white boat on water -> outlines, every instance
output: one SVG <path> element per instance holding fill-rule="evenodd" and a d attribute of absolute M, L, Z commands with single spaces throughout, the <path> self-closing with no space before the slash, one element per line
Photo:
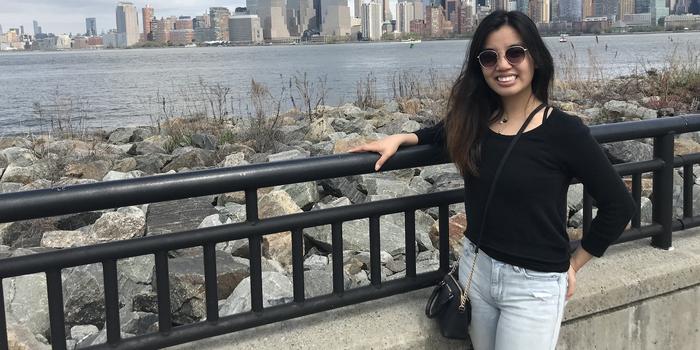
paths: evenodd
<path fill-rule="evenodd" d="M 183 47 L 187 48 L 195 48 L 198 46 L 194 43 L 190 43 L 192 44 L 188 44 Z"/>
<path fill-rule="evenodd" d="M 568 35 L 566 34 L 561 34 L 559 38 L 559 42 L 565 42 L 569 41 L 567 39 Z"/>
<path fill-rule="evenodd" d="M 409 39 L 405 40 L 401 40 L 401 42 L 412 44 L 421 43 L 421 39 Z"/>

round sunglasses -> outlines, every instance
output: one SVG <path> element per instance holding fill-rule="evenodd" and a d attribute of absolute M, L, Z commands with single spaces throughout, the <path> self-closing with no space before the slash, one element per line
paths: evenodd
<path fill-rule="evenodd" d="M 517 65 L 523 62 L 526 55 L 527 49 L 521 46 L 510 46 L 505 52 L 505 57 L 508 62 L 512 65 Z M 497 64 L 499 55 L 497 51 L 490 49 L 485 49 L 476 57 L 482 67 L 488 69 L 495 67 Z"/>

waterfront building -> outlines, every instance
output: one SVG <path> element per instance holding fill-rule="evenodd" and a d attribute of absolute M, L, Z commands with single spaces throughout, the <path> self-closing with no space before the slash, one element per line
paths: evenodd
<path fill-rule="evenodd" d="M 102 35 L 103 42 L 103 46 L 106 48 L 117 48 L 118 46 L 118 33 L 114 30 L 110 30 L 110 31 Z"/>
<path fill-rule="evenodd" d="M 325 36 L 336 37 L 348 37 L 350 34 L 350 10 L 348 4 L 348 0 L 327 0 L 323 9 L 323 21 L 321 27 L 321 34 Z"/>
<path fill-rule="evenodd" d="M 691 0 L 691 2 L 689 6 L 688 7 L 688 13 L 696 15 L 700 15 L 700 0 Z"/>
<path fill-rule="evenodd" d="M 651 22 L 651 13 L 637 13 L 635 14 L 628 14 L 624 15 L 622 19 L 624 26 L 629 27 L 648 27 Z"/>
<path fill-rule="evenodd" d="M 118 35 L 117 40 L 117 47 L 124 48 L 134 45 L 139 41 L 140 35 L 138 20 L 138 13 L 136 7 L 130 2 L 119 2 L 116 8 L 116 15 L 117 31 Z"/>
<path fill-rule="evenodd" d="M 224 7 L 211 7 L 209 9 L 210 23 L 214 37 L 211 39 L 217 41 L 229 41 L 229 30 L 228 21 L 230 16 L 230 12 L 228 8 Z"/>
<path fill-rule="evenodd" d="M 529 17 L 536 23 L 550 23 L 550 0 L 534 0 L 530 2 L 529 11 Z"/>
<path fill-rule="evenodd" d="M 67 49 L 71 49 L 71 39 L 68 35 L 64 34 L 60 34 L 56 36 L 56 49 L 61 49 L 59 50 Z"/>
<path fill-rule="evenodd" d="M 666 30 L 677 30 L 686 28 L 693 29 L 700 29 L 700 15 L 685 14 L 683 15 L 670 15 L 665 18 L 664 26 Z"/>
<path fill-rule="evenodd" d="M 41 28 L 36 20 L 34 20 L 33 23 L 34 35 L 37 36 L 37 35 L 42 33 Z"/>
<path fill-rule="evenodd" d="M 287 15 L 287 25 L 290 36 L 300 36 L 308 29 L 314 26 L 315 11 L 313 7 L 313 0 L 288 0 L 286 9 Z"/>
<path fill-rule="evenodd" d="M 195 34 L 195 42 L 203 42 L 213 40 L 214 36 L 213 31 L 210 26 L 211 21 L 210 17 L 206 14 L 197 16 L 193 19 L 193 27 Z"/>
<path fill-rule="evenodd" d="M 382 22 L 386 22 L 391 20 L 392 18 L 389 5 L 389 0 L 382 0 Z"/>
<path fill-rule="evenodd" d="M 161 19 L 152 21 L 152 35 L 153 41 L 160 43 L 167 44 L 172 42 L 171 34 L 176 28 L 176 23 L 179 19 L 175 16 L 169 16 Z"/>
<path fill-rule="evenodd" d="M 381 39 L 382 11 L 381 4 L 373 0 L 368 3 L 361 4 L 362 31 L 363 39 L 375 41 Z"/>
<path fill-rule="evenodd" d="M 96 18 L 87 18 L 85 19 L 86 25 L 86 30 L 85 35 L 88 36 L 95 36 L 97 35 Z"/>
<path fill-rule="evenodd" d="M 650 5 L 651 23 L 652 26 L 657 26 L 660 19 L 665 17 L 669 15 L 669 9 L 666 5 L 666 0 L 652 0 Z"/>
<path fill-rule="evenodd" d="M 155 19 L 154 14 L 154 8 L 151 7 L 151 5 L 147 4 L 146 7 L 142 8 L 143 33 L 143 41 L 153 41 L 153 32 L 152 23 Z"/>
<path fill-rule="evenodd" d="M 247 13 L 251 15 L 256 15 L 257 13 L 257 8 L 258 0 L 246 0 L 246 5 Z"/>
<path fill-rule="evenodd" d="M 230 18 L 229 23 L 230 40 L 232 43 L 243 44 L 251 44 L 263 42 L 263 30 L 260 24 L 260 18 L 256 15 L 237 15 Z"/>
<path fill-rule="evenodd" d="M 286 5 L 284 0 L 259 0 L 257 4 L 257 14 L 260 19 L 264 39 L 271 41 L 286 40 L 290 37 L 286 22 Z"/>
<path fill-rule="evenodd" d="M 582 0 L 559 0 L 559 21 L 577 22 L 582 19 Z"/>
<path fill-rule="evenodd" d="M 96 47 L 103 46 L 103 38 L 100 36 L 96 36 L 92 37 L 88 37 L 87 39 L 87 42 L 88 46 L 92 47 Z"/>
<path fill-rule="evenodd" d="M 594 12 L 595 10 L 593 0 L 582 0 L 583 7 L 582 12 L 582 18 L 590 17 L 594 17 Z"/>
<path fill-rule="evenodd" d="M 452 23 L 445 18 L 444 13 L 442 6 L 436 5 L 430 5 L 426 7 L 426 17 L 425 22 L 427 35 L 435 37 L 444 37 L 454 29 Z"/>
<path fill-rule="evenodd" d="M 73 49 L 87 49 L 89 46 L 88 42 L 88 38 L 84 36 L 76 36 L 72 38 L 72 45 L 71 45 Z"/>
<path fill-rule="evenodd" d="M 407 33 L 411 32 L 411 21 L 416 20 L 423 20 L 425 17 L 425 6 L 423 2 L 419 1 L 410 1 L 404 0 L 397 3 L 396 9 L 397 19 L 397 31 L 403 33 Z"/>
<path fill-rule="evenodd" d="M 649 13 L 650 11 L 650 0 L 635 0 L 635 14 Z"/>
<path fill-rule="evenodd" d="M 622 18 L 627 14 L 633 14 L 635 9 L 634 8 L 634 0 L 619 0 L 619 5 L 617 13 L 618 18 Z"/>

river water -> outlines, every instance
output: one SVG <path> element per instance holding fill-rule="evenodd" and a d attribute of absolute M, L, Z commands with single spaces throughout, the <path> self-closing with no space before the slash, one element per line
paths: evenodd
<path fill-rule="evenodd" d="M 201 81 L 210 85 L 218 83 L 231 89 L 229 105 L 243 114 L 252 79 L 265 84 L 274 94 L 283 85 L 280 80 L 307 73 L 310 82 L 325 76 L 327 95 L 326 105 L 355 101 L 357 81 L 365 80 L 370 72 L 376 80 L 377 93 L 382 97 L 391 97 L 391 77 L 403 71 L 425 78 L 431 74 L 451 79 L 459 72 L 469 41 L 465 40 L 425 41 L 411 48 L 408 44 L 394 42 L 315 45 L 147 49 L 44 52 L 0 52 L 0 135 L 44 131 L 47 121 L 39 118 L 35 103 L 40 103 L 45 112 L 47 105 L 60 105 L 73 111 L 72 118 L 80 118 L 84 126 L 113 128 L 119 126 L 151 124 L 158 106 L 152 103 L 163 96 L 177 103 L 188 97 L 185 91 L 195 91 Z M 567 43 L 560 43 L 557 37 L 544 38 L 553 55 L 559 78 L 567 76 L 560 70 L 573 67 L 584 75 L 591 73 L 598 75 L 617 76 L 667 64 L 673 55 L 679 59 L 688 58 L 689 47 L 696 55 L 700 50 L 700 32 L 667 33 L 569 37 Z"/>

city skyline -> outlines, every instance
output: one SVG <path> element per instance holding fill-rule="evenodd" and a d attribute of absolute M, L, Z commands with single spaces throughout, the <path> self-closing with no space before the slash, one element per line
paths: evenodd
<path fill-rule="evenodd" d="M 22 24 L 27 31 L 32 29 L 32 21 L 37 21 L 42 28 L 42 33 L 66 34 L 70 33 L 81 34 L 85 32 L 85 18 L 96 18 L 98 34 L 117 27 L 114 13 L 119 0 L 70 0 L 58 2 L 51 0 L 33 0 L 22 2 L 11 0 L 2 6 L 4 11 L 0 11 L 0 25 L 4 28 L 19 28 Z M 220 6 L 229 8 L 232 13 L 236 7 L 246 7 L 246 0 L 229 0 L 219 1 L 213 0 L 205 2 L 194 0 L 177 0 L 173 1 L 159 0 L 152 0 L 148 1 L 131 1 L 139 11 L 139 24 L 142 20 L 140 9 L 149 4 L 155 9 L 155 16 L 158 18 L 170 16 L 196 16 L 208 12 L 208 8 Z M 354 1 L 348 1 L 351 16 L 354 12 Z M 389 0 L 392 13 L 398 0 Z"/>

